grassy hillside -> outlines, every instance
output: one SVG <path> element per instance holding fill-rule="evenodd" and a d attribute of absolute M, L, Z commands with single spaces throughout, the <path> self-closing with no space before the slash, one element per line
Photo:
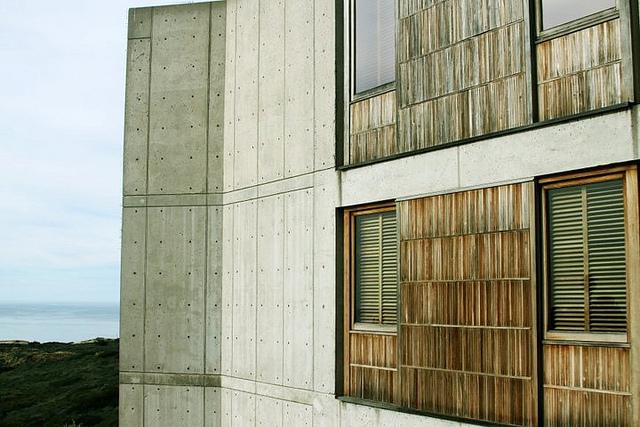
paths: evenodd
<path fill-rule="evenodd" d="M 0 343 L 0 426 L 117 426 L 118 386 L 118 340 L 100 340 L 78 344 L 48 343 Z"/>

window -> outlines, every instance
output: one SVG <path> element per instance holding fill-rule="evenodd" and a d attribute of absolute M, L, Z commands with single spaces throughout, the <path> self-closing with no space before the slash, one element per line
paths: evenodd
<path fill-rule="evenodd" d="M 582 177 L 547 184 L 544 188 L 545 226 L 546 231 L 545 250 L 547 316 L 546 321 L 548 337 L 597 340 L 601 339 L 626 340 L 627 324 L 627 273 L 626 188 L 628 179 L 624 171 L 619 172 Z"/>
<path fill-rule="evenodd" d="M 609 9 L 614 9 L 616 6 L 616 0 L 541 0 L 541 7 L 542 11 L 541 18 L 541 29 L 545 30 L 586 17 L 590 16 Z"/>
<path fill-rule="evenodd" d="M 397 321 L 397 305 L 398 275 L 397 262 L 398 245 L 395 206 L 386 206 L 347 211 L 346 216 L 347 226 L 349 230 L 347 238 L 350 247 L 349 282 L 352 297 L 350 302 L 351 312 L 351 322 L 354 327 L 379 327 L 383 328 L 391 326 L 395 329 Z"/>
<path fill-rule="evenodd" d="M 354 12 L 353 19 L 354 30 L 353 34 L 355 41 L 353 48 L 355 49 L 354 62 L 354 87 L 355 93 L 361 93 L 382 86 L 395 80 L 395 0 L 353 0 L 353 7 Z"/>

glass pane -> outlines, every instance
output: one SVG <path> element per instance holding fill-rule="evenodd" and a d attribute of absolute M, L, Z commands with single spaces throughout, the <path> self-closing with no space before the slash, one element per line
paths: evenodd
<path fill-rule="evenodd" d="M 395 0 L 355 0 L 355 92 L 359 93 L 395 80 Z"/>
<path fill-rule="evenodd" d="M 542 7 L 543 29 L 547 29 L 590 15 L 597 12 L 611 8 L 616 6 L 616 0 L 542 0 Z"/>

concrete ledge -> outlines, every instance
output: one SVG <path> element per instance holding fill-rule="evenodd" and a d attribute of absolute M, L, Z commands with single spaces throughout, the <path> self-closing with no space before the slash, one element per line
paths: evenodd
<path fill-rule="evenodd" d="M 119 380 L 120 384 L 132 384 L 155 385 L 190 386 L 216 387 L 220 386 L 220 375 L 196 374 L 182 374 L 160 373 L 123 372 L 120 372 Z"/>

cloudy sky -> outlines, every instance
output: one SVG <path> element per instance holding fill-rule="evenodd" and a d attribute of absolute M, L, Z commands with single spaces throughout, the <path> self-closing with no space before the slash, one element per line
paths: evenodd
<path fill-rule="evenodd" d="M 143 0 L 0 0 L 0 165 L 0 302 L 117 302 L 119 285 L 121 174 L 127 19 L 127 8 L 134 7 L 177 3 L 181 1 Z"/>

